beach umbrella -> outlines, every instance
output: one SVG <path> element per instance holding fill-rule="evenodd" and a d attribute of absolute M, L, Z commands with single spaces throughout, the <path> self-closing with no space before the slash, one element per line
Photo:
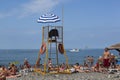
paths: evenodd
<path fill-rule="evenodd" d="M 59 22 L 60 21 L 59 17 L 54 14 L 47 14 L 49 13 L 45 14 L 39 17 L 40 18 L 36 21 L 39 23 L 52 23 Z"/>
<path fill-rule="evenodd" d="M 106 47 L 110 50 L 116 50 L 120 52 L 120 43 L 116 43 L 118 44 L 114 44 L 108 47 Z"/>

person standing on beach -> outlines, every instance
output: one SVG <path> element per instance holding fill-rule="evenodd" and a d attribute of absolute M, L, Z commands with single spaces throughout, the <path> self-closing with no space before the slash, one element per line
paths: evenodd
<path fill-rule="evenodd" d="M 53 70 L 53 67 L 51 58 L 49 58 L 48 63 L 48 71 L 51 70 Z"/>
<path fill-rule="evenodd" d="M 31 66 L 28 61 L 27 58 L 25 58 L 24 63 L 24 68 L 30 68 Z"/>
<path fill-rule="evenodd" d="M 87 64 L 90 70 L 91 66 L 91 57 L 89 56 L 87 56 Z"/>
<path fill-rule="evenodd" d="M 39 57 L 36 62 L 35 66 L 36 68 L 41 66 L 40 65 L 41 58 Z"/>
<path fill-rule="evenodd" d="M 110 53 L 107 47 L 106 49 L 105 47 L 103 55 L 103 66 L 108 69 L 110 65 L 109 58 L 110 60 Z"/>
<path fill-rule="evenodd" d="M 87 57 L 85 55 L 83 62 L 84 67 L 86 64 L 87 66 Z"/>
<path fill-rule="evenodd" d="M 110 67 L 112 68 L 116 68 L 116 61 L 115 56 L 116 55 L 112 54 L 110 56 Z"/>
<path fill-rule="evenodd" d="M 94 57 L 92 55 L 90 58 L 90 67 L 92 67 L 94 63 Z"/>

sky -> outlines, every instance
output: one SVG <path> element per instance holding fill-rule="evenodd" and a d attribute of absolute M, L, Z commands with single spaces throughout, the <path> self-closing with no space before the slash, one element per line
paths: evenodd
<path fill-rule="evenodd" d="M 67 48 L 78 48 L 82 49 L 87 48 L 104 48 L 109 46 L 120 42 L 119 33 L 120 35 L 120 0 L 0 0 L 0 49 L 39 49 L 41 45 L 42 39 L 42 26 L 46 25 L 47 24 L 37 23 L 38 18 L 42 15 L 46 13 L 53 13 L 58 16 L 61 20 L 61 22 L 53 23 L 49 24 L 52 25 L 62 25 L 62 19 L 63 21 L 63 25 L 64 33 L 63 31 L 64 39 L 64 47 Z M 63 10 L 63 15 L 62 12 L 62 8 Z"/>

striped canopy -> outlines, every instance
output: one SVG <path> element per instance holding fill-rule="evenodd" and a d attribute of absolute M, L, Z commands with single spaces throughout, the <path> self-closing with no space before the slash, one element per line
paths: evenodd
<path fill-rule="evenodd" d="M 54 14 L 45 14 L 41 16 L 40 17 L 37 21 L 39 23 L 52 23 L 59 22 L 60 21 L 59 17 Z"/>

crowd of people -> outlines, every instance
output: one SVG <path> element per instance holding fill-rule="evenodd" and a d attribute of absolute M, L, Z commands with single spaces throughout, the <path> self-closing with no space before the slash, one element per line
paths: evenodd
<path fill-rule="evenodd" d="M 23 65 L 20 65 L 19 67 L 12 63 L 11 64 L 10 62 L 8 67 L 3 66 L 5 65 L 0 66 L 0 80 L 6 80 L 6 78 L 10 78 L 15 77 L 13 78 L 21 76 L 21 74 L 19 74 L 20 69 L 22 71 L 23 71 L 27 70 L 31 68 L 31 66 L 26 58 L 25 59 Z"/>
<path fill-rule="evenodd" d="M 18 72 L 17 66 L 16 66 L 13 64 L 12 64 L 7 68 L 4 66 L 0 66 L 0 80 L 6 80 L 4 79 L 8 76 L 12 76 L 17 75 L 17 70 Z"/>
<path fill-rule="evenodd" d="M 99 56 L 99 57 L 95 63 L 95 61 L 93 56 L 89 56 L 85 57 L 84 64 L 83 65 L 79 65 L 79 63 L 76 63 L 73 67 L 75 72 L 98 72 L 107 73 L 111 70 L 109 69 L 114 69 L 116 71 L 120 70 L 120 65 L 117 64 L 117 60 L 114 54 L 113 54 L 108 50 L 110 49 L 105 48 L 104 51 L 103 55 Z M 73 69 L 72 70 L 73 72 Z"/>
<path fill-rule="evenodd" d="M 117 60 L 114 54 L 112 54 L 106 47 L 103 54 L 104 55 L 99 56 L 99 57 L 96 62 L 93 56 L 86 56 L 84 60 L 84 64 L 82 64 L 76 63 L 72 65 L 68 68 L 68 65 L 64 64 L 66 63 L 59 64 L 61 65 L 54 66 L 52 63 L 52 59 L 50 58 L 49 57 L 47 65 L 48 69 L 48 72 L 53 71 L 57 71 L 62 72 L 69 69 L 70 72 L 71 70 L 71 73 L 82 72 L 97 72 L 108 73 L 109 70 L 112 69 L 120 70 L 120 65 L 117 65 Z M 9 67 L 6 68 L 5 66 L 0 66 L 0 80 L 6 80 L 6 77 L 11 76 L 15 76 L 15 78 L 17 74 L 18 75 L 19 70 L 24 71 L 25 71 L 33 67 L 34 67 L 36 66 L 31 66 L 27 59 L 25 58 L 23 65 L 22 64 L 19 68 L 14 64 L 9 64 Z"/>
<path fill-rule="evenodd" d="M 110 52 L 109 53 L 109 49 L 105 48 L 103 55 L 99 57 L 95 66 L 95 71 L 104 72 L 109 70 L 110 69 L 120 69 L 119 65 L 117 65 L 117 61 L 118 62 L 115 55 Z"/>
<path fill-rule="evenodd" d="M 71 65 L 70 70 L 72 73 L 77 72 L 97 72 L 108 73 L 110 69 L 119 70 L 120 70 L 120 65 L 117 64 L 117 60 L 114 54 L 113 54 L 106 48 L 105 47 L 103 54 L 104 55 L 99 56 L 99 57 L 96 62 L 93 56 L 86 56 L 84 60 L 84 64 L 75 63 L 74 65 Z M 59 65 L 59 67 L 55 67 L 52 65 L 52 61 L 49 57 L 48 64 L 48 68 L 50 72 L 51 69 L 51 71 L 55 70 L 59 70 L 60 72 L 65 70 L 68 68 L 64 66 L 67 66 L 64 64 Z"/>
<path fill-rule="evenodd" d="M 108 48 L 105 48 L 103 54 L 104 55 L 99 56 L 99 57 L 96 62 L 93 56 L 89 56 L 85 57 L 84 62 L 84 64 L 74 63 L 76 64 L 72 65 L 71 70 L 70 68 L 71 72 L 75 73 L 73 72 L 99 72 L 106 73 L 110 73 L 110 71 L 111 69 L 117 72 L 119 69 L 120 71 L 120 65 L 116 63 L 118 62 L 115 55 L 110 52 Z"/>

